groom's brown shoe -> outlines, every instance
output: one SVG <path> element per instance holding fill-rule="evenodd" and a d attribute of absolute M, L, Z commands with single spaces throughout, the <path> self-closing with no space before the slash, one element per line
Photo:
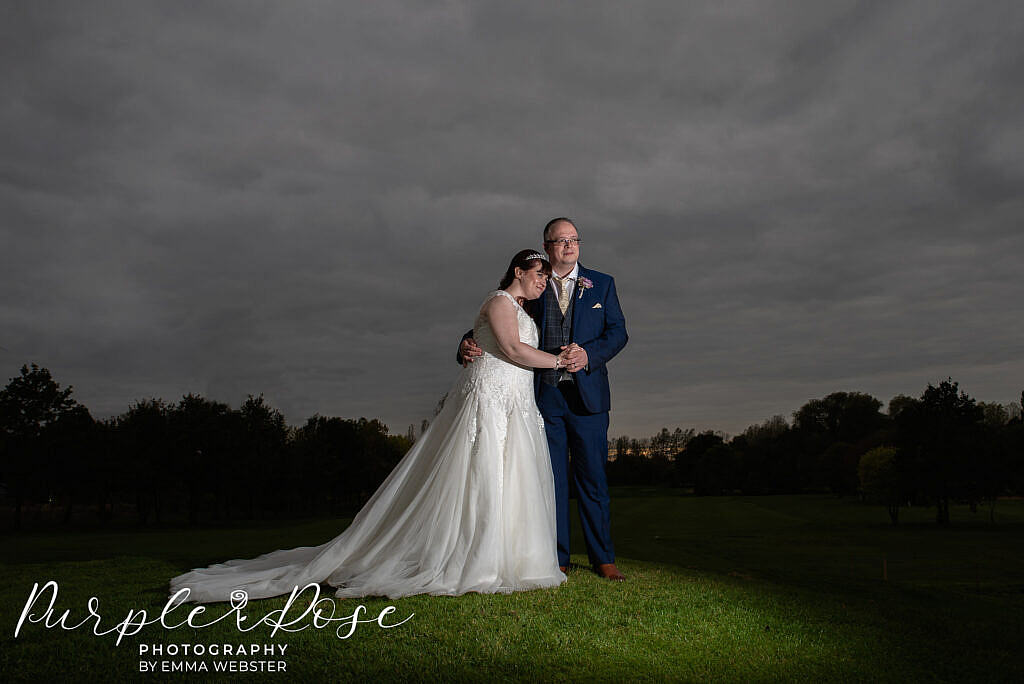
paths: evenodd
<path fill-rule="evenodd" d="M 568 574 L 569 566 L 559 566 L 560 571 L 564 574 Z"/>
<path fill-rule="evenodd" d="M 596 566 L 595 570 L 599 576 L 614 581 L 624 581 L 625 577 L 617 568 L 614 563 L 609 563 L 605 564 L 601 564 Z"/>

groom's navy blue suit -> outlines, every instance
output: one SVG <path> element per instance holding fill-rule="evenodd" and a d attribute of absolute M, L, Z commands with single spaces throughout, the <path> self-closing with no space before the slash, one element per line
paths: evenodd
<path fill-rule="evenodd" d="M 606 363 L 624 347 L 628 339 L 624 319 L 612 276 L 579 266 L 575 289 L 564 318 L 551 287 L 546 288 L 545 295 L 527 304 L 540 326 L 540 348 L 557 355 L 562 344 L 574 342 L 588 353 L 587 368 L 571 374 L 572 382 L 558 382 L 558 373 L 541 370 L 535 371 L 535 386 L 538 406 L 544 419 L 555 484 L 559 566 L 569 565 L 569 480 L 571 476 L 576 487 L 581 521 L 590 562 L 595 565 L 614 563 L 614 549 L 611 541 L 609 500 L 605 470 L 610 403 L 610 395 Z"/>

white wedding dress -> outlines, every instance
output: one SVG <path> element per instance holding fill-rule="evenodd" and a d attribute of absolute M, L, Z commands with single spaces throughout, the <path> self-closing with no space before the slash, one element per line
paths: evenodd
<path fill-rule="evenodd" d="M 337 597 L 387 596 L 393 598 L 417 594 L 460 595 L 468 592 L 495 593 L 556 586 L 566 580 L 557 563 L 553 477 L 542 419 L 534 399 L 533 369 L 516 365 L 503 356 L 483 312 L 474 325 L 474 337 L 485 353 L 461 372 L 432 425 L 419 438 L 342 534 L 323 545 L 276 551 L 248 560 L 235 560 L 191 571 L 170 580 L 171 595 L 185 587 L 190 589 L 189 601 L 204 603 L 228 600 L 234 590 L 244 590 L 251 599 L 287 594 L 310 583 L 325 583 L 337 588 Z M 516 306 L 520 339 L 536 348 L 539 336 L 535 323 L 507 292 L 497 290 L 486 297 L 507 296 Z"/>

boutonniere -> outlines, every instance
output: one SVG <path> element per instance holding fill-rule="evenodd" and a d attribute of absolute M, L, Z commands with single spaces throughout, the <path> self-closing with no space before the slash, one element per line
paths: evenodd
<path fill-rule="evenodd" d="M 589 279 L 585 277 L 580 277 L 578 280 L 578 288 L 579 292 L 578 297 L 581 300 L 585 290 L 593 287 L 593 282 Z"/>

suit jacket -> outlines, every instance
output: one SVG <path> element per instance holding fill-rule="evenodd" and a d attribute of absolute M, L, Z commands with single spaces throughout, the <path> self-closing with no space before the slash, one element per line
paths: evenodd
<path fill-rule="evenodd" d="M 580 263 L 573 298 L 572 326 L 570 340 L 586 350 L 588 357 L 588 368 L 572 374 L 584 406 L 591 414 L 610 411 L 610 393 L 606 363 L 626 345 L 628 337 L 613 278 L 606 274 L 586 268 Z M 544 335 L 546 296 L 528 302 L 528 310 L 541 327 L 541 340 Z M 594 285 L 589 288 L 582 288 L 581 283 L 585 277 Z M 540 391 L 540 375 L 535 373 L 535 390 Z"/>

